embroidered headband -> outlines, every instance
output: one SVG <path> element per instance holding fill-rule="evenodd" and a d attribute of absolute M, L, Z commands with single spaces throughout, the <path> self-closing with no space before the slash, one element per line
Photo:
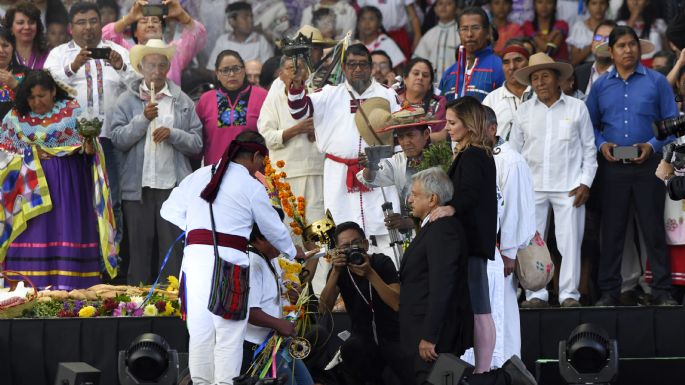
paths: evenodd
<path fill-rule="evenodd" d="M 512 45 L 505 48 L 501 56 L 504 57 L 507 53 L 511 53 L 513 52 L 518 53 L 525 57 L 527 59 L 529 59 L 530 55 L 531 55 L 529 51 L 525 48 L 521 46 L 516 45 Z"/>

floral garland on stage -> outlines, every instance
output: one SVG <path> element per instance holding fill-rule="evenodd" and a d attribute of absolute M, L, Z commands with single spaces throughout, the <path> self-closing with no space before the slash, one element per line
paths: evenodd
<path fill-rule="evenodd" d="M 282 160 L 278 160 L 275 165 L 282 171 L 276 172 L 268 156 L 264 158 L 265 172 L 265 185 L 273 206 L 281 207 L 287 216 L 292 219 L 290 225 L 294 234 L 300 236 L 302 235 L 304 230 L 307 226 L 305 219 L 305 198 L 302 196 L 295 197 L 292 191 L 289 183 L 281 180 L 287 178 L 287 174 L 283 169 L 286 163 Z"/>

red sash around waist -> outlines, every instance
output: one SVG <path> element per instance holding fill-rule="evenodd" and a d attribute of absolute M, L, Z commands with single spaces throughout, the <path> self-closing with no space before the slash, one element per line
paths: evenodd
<path fill-rule="evenodd" d="M 216 231 L 217 246 L 233 248 L 239 251 L 245 252 L 247 251 L 248 241 L 246 238 L 239 236 L 217 232 Z M 195 244 L 208 245 L 213 245 L 212 231 L 205 229 L 193 229 L 186 236 L 186 244 L 189 245 Z"/>
<path fill-rule="evenodd" d="M 345 164 L 347 167 L 346 184 L 348 192 L 367 192 L 371 190 L 356 178 L 356 174 L 364 168 L 359 164 L 358 159 L 347 159 L 335 156 L 327 153 L 325 157 L 335 162 Z"/>

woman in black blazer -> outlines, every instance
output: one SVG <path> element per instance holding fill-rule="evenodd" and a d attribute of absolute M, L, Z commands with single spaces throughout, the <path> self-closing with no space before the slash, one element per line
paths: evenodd
<path fill-rule="evenodd" d="M 463 97 L 447 104 L 446 127 L 452 141 L 456 143 L 452 163 L 448 173 L 454 185 L 454 195 L 448 206 L 437 209 L 431 214 L 431 221 L 443 216 L 454 215 L 462 222 L 468 241 L 468 283 L 474 316 L 474 333 L 475 373 L 487 372 L 490 368 L 495 345 L 495 328 L 490 305 L 487 272 L 487 260 L 494 259 L 496 243 L 497 223 L 497 195 L 495 162 L 492 155 L 494 144 L 485 131 L 485 112 L 480 102 L 472 97 Z"/>

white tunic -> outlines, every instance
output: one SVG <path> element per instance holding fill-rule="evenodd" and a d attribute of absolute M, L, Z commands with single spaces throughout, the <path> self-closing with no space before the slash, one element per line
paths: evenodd
<path fill-rule="evenodd" d="M 596 150 L 593 126 L 585 103 L 562 92 L 560 98 L 549 108 L 536 97 L 523 103 L 517 111 L 509 141 L 514 149 L 520 152 L 526 160 L 532 172 L 535 191 L 552 192 L 568 192 L 582 184 L 591 187 L 597 168 Z"/>
<path fill-rule="evenodd" d="M 77 90 L 76 99 L 86 115 L 96 116 L 104 122 L 102 131 L 100 136 L 109 138 L 108 130 L 107 113 L 115 103 L 120 93 L 125 90 L 125 75 L 131 71 L 131 67 L 128 50 L 118 44 L 108 41 L 102 41 L 98 44 L 97 48 L 110 48 L 121 55 L 124 65 L 123 69 L 115 70 L 106 60 L 90 59 L 74 73 L 71 70 L 70 65 L 82 49 L 73 40 L 69 42 L 56 47 L 51 50 L 44 64 L 44 68 L 48 70 L 55 79 L 63 82 Z"/>
<path fill-rule="evenodd" d="M 361 95 L 357 94 L 347 82 L 336 86 L 327 85 L 322 89 L 309 95 L 302 91 L 298 94 L 289 93 L 290 112 L 295 116 L 313 116 L 317 145 L 320 151 L 345 159 L 358 159 L 360 151 L 368 146 L 359 133 L 354 120 L 354 111 L 356 111 L 356 102 L 351 99 L 350 91 L 359 102 L 374 97 L 382 97 L 390 101 L 391 111 L 399 110 L 399 101 L 394 90 L 387 88 L 372 80 L 371 84 Z M 331 211 L 335 223 L 353 221 L 363 226 L 367 235 L 384 235 L 388 233 L 384 223 L 384 218 L 381 207 L 384 201 L 380 188 L 367 192 L 348 192 L 346 184 L 347 165 L 326 158 L 324 164 L 324 206 Z M 399 207 L 398 193 L 394 187 L 387 187 L 384 193 L 394 207 Z M 309 102 L 300 107 L 303 100 Z"/>
<path fill-rule="evenodd" d="M 248 252 L 250 263 L 250 287 L 248 303 L 249 308 L 259 308 L 265 313 L 275 318 L 281 318 L 282 311 L 282 307 L 280 291 L 281 279 L 281 269 L 276 259 L 272 259 L 268 262 L 261 256 L 255 253 Z M 269 328 L 257 326 L 248 323 L 245 336 L 246 341 L 259 345 L 263 342 L 271 331 Z M 270 264 L 276 273 L 276 277 L 268 265 Z"/>
<path fill-rule="evenodd" d="M 421 57 L 429 60 L 433 64 L 436 82 L 441 79 L 446 69 L 456 62 L 455 52 L 461 44 L 456 21 L 444 24 L 440 22 L 423 35 L 413 54 L 413 57 Z"/>
<path fill-rule="evenodd" d="M 213 204 L 213 209 L 217 232 L 249 238 L 254 222 L 258 225 L 260 230 L 265 237 L 275 248 L 293 258 L 297 252 L 288 231 L 271 204 L 265 188 L 259 181 L 252 177 L 244 166 L 231 162 L 223 178 L 216 198 Z M 187 232 L 196 229 L 211 229 L 208 203 L 199 196 L 211 178 L 211 166 L 204 166 L 185 178 L 178 187 L 174 188 L 169 197 L 162 206 L 160 213 L 163 218 Z M 249 266 L 249 258 L 245 252 L 226 247 L 219 247 L 219 257 L 236 265 Z M 192 260 L 193 256 L 213 255 L 213 246 L 209 245 L 194 244 L 184 247 L 184 259 Z"/>

